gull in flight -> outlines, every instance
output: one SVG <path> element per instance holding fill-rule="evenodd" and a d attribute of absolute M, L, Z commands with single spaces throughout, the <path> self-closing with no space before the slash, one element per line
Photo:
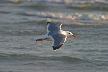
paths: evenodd
<path fill-rule="evenodd" d="M 67 37 L 71 36 L 76 37 L 76 35 L 69 31 L 65 31 L 61 30 L 61 27 L 63 23 L 57 22 L 55 23 L 51 22 L 47 22 L 47 34 L 39 36 L 36 36 L 35 38 L 36 42 L 45 40 L 50 41 L 52 41 L 52 44 L 53 50 L 59 49 L 64 43 L 66 41 Z"/>

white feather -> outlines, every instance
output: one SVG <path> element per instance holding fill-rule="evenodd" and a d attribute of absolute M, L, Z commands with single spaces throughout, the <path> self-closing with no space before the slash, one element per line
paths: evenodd
<path fill-rule="evenodd" d="M 41 39 L 48 38 L 48 35 L 46 33 L 45 35 L 37 36 L 34 37 L 34 40 Z"/>

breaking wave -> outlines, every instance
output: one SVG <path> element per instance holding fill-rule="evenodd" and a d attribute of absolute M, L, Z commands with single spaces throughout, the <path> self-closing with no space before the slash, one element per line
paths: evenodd
<path fill-rule="evenodd" d="M 108 20 L 108 14 L 107 13 L 103 14 L 94 13 L 90 14 L 92 13 L 63 13 L 49 12 L 26 12 L 24 13 L 20 13 L 20 15 L 29 16 L 35 16 L 41 18 L 48 18 L 57 19 L 61 19 L 74 20 Z"/>

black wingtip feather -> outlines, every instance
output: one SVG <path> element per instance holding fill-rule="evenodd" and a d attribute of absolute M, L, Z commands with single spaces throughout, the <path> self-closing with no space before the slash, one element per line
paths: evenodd
<path fill-rule="evenodd" d="M 47 22 L 47 25 L 50 23 L 52 22 Z"/>
<path fill-rule="evenodd" d="M 63 44 L 60 45 L 56 47 L 52 46 L 53 48 L 53 50 L 59 49 Z"/>

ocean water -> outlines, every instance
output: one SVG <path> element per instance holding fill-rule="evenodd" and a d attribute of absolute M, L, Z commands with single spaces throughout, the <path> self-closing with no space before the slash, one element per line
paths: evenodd
<path fill-rule="evenodd" d="M 108 0 L 0 0 L 0 72 L 107 72 L 108 70 Z M 53 52 L 52 43 L 48 41 L 39 42 L 35 42 L 33 39 L 34 36 L 42 35 L 46 33 L 46 23 L 47 21 L 58 22 L 62 22 L 64 23 L 62 27 L 63 30 L 68 30 L 72 32 L 78 36 L 75 38 L 71 37 L 67 38 L 67 40 L 63 46 L 58 50 Z"/>

